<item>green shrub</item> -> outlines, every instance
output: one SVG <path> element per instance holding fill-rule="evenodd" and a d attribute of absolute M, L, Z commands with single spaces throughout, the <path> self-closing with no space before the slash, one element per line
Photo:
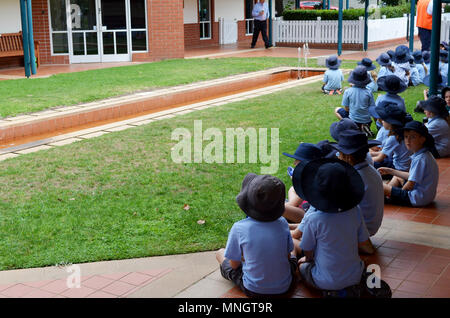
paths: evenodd
<path fill-rule="evenodd" d="M 283 12 L 283 16 L 284 20 L 317 20 L 317 17 L 321 17 L 322 20 L 338 20 L 338 10 L 306 10 L 298 9 L 296 10 L 288 10 Z M 358 20 L 360 16 L 364 16 L 364 9 L 350 9 L 346 10 L 343 10 L 343 20 Z M 370 14 L 374 11 L 372 10 L 368 12 Z"/>
<path fill-rule="evenodd" d="M 388 6 L 380 8 L 380 14 L 382 15 L 386 15 L 386 18 L 393 18 L 402 17 L 405 12 L 406 14 L 410 13 L 410 5 L 409 3 L 398 6 Z"/>
<path fill-rule="evenodd" d="M 444 12 L 446 13 L 450 12 L 450 5 L 446 5 L 444 8 Z"/>

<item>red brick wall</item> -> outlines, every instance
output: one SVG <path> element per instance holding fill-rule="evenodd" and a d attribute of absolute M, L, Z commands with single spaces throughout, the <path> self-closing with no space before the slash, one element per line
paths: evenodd
<path fill-rule="evenodd" d="M 185 47 L 187 48 L 202 47 L 215 46 L 219 45 L 219 22 L 213 22 L 211 28 L 211 39 L 204 40 L 200 40 L 200 23 L 188 24 L 184 24 L 184 35 Z"/>

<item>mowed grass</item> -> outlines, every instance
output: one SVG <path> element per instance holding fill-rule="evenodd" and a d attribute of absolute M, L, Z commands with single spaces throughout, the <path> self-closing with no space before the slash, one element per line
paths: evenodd
<path fill-rule="evenodd" d="M 170 139 L 175 128 L 187 128 L 193 133 L 194 120 L 202 120 L 203 131 L 212 127 L 217 128 L 225 135 L 226 128 L 279 128 L 279 168 L 275 175 L 283 180 L 288 188 L 292 185 L 286 174 L 286 167 L 292 164 L 292 159 L 282 156 L 282 152 L 294 152 L 299 142 L 314 142 L 329 138 L 329 125 L 336 120 L 333 109 L 341 104 L 342 96 L 325 96 L 320 92 L 321 82 L 307 85 L 244 101 L 198 111 L 188 114 L 61 147 L 9 159 L 1 163 L 0 176 L 0 270 L 46 266 L 61 263 L 76 263 L 184 253 L 212 250 L 225 246 L 229 230 L 234 222 L 246 217 L 234 201 L 245 175 L 250 172 L 261 173 L 261 167 L 269 164 L 211 163 L 175 164 L 171 158 L 171 150 L 177 142 Z M 401 94 L 405 98 L 408 110 L 412 112 L 417 100 L 422 99 L 424 86 L 420 85 Z M 204 220 L 205 224 L 197 224 L 198 220 Z M 203 150 L 210 142 L 204 141 Z M 415 114 L 419 120 L 423 115 Z"/>
<path fill-rule="evenodd" d="M 256 71 L 281 66 L 298 66 L 298 60 L 294 58 L 262 58 L 232 58 L 212 59 L 168 60 L 157 62 L 72 73 L 54 75 L 48 78 L 40 78 L 0 81 L 0 118 L 39 111 L 59 106 L 69 106 L 137 92 L 207 80 L 238 74 Z M 308 66 L 317 66 L 315 59 L 308 59 Z M 352 68 L 355 63 L 345 61 L 342 66 Z"/>

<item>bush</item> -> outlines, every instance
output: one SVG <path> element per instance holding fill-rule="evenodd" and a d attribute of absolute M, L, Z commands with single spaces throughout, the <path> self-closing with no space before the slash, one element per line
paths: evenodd
<path fill-rule="evenodd" d="M 402 17 L 405 12 L 406 14 L 410 13 L 410 5 L 409 3 L 398 6 L 388 6 L 380 8 L 380 14 L 382 15 L 386 15 L 386 18 L 393 18 Z"/>
<path fill-rule="evenodd" d="M 444 12 L 447 13 L 449 13 L 450 11 L 450 5 L 446 5 L 444 8 Z"/>
<path fill-rule="evenodd" d="M 288 10 L 283 12 L 283 17 L 285 21 L 294 20 L 317 20 L 317 17 L 321 17 L 322 20 L 338 20 L 338 10 L 306 10 L 298 9 L 296 10 Z M 343 20 L 358 20 L 360 16 L 364 16 L 364 9 L 349 9 L 347 10 L 343 10 Z M 373 9 L 368 11 L 370 15 L 373 11 Z"/>

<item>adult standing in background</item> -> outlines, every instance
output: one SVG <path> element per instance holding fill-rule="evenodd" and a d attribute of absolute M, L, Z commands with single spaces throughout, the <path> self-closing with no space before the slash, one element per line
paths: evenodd
<path fill-rule="evenodd" d="M 272 46 L 269 42 L 267 35 L 267 20 L 270 15 L 267 3 L 265 3 L 265 0 L 261 0 L 255 4 L 253 8 L 252 15 L 254 19 L 254 25 L 253 36 L 251 46 L 251 48 L 254 48 L 258 38 L 260 31 L 264 40 L 266 49 Z"/>
<path fill-rule="evenodd" d="M 430 51 L 432 26 L 433 1 L 434 0 L 419 0 L 417 4 L 417 24 L 419 36 L 422 46 L 421 51 Z"/>

